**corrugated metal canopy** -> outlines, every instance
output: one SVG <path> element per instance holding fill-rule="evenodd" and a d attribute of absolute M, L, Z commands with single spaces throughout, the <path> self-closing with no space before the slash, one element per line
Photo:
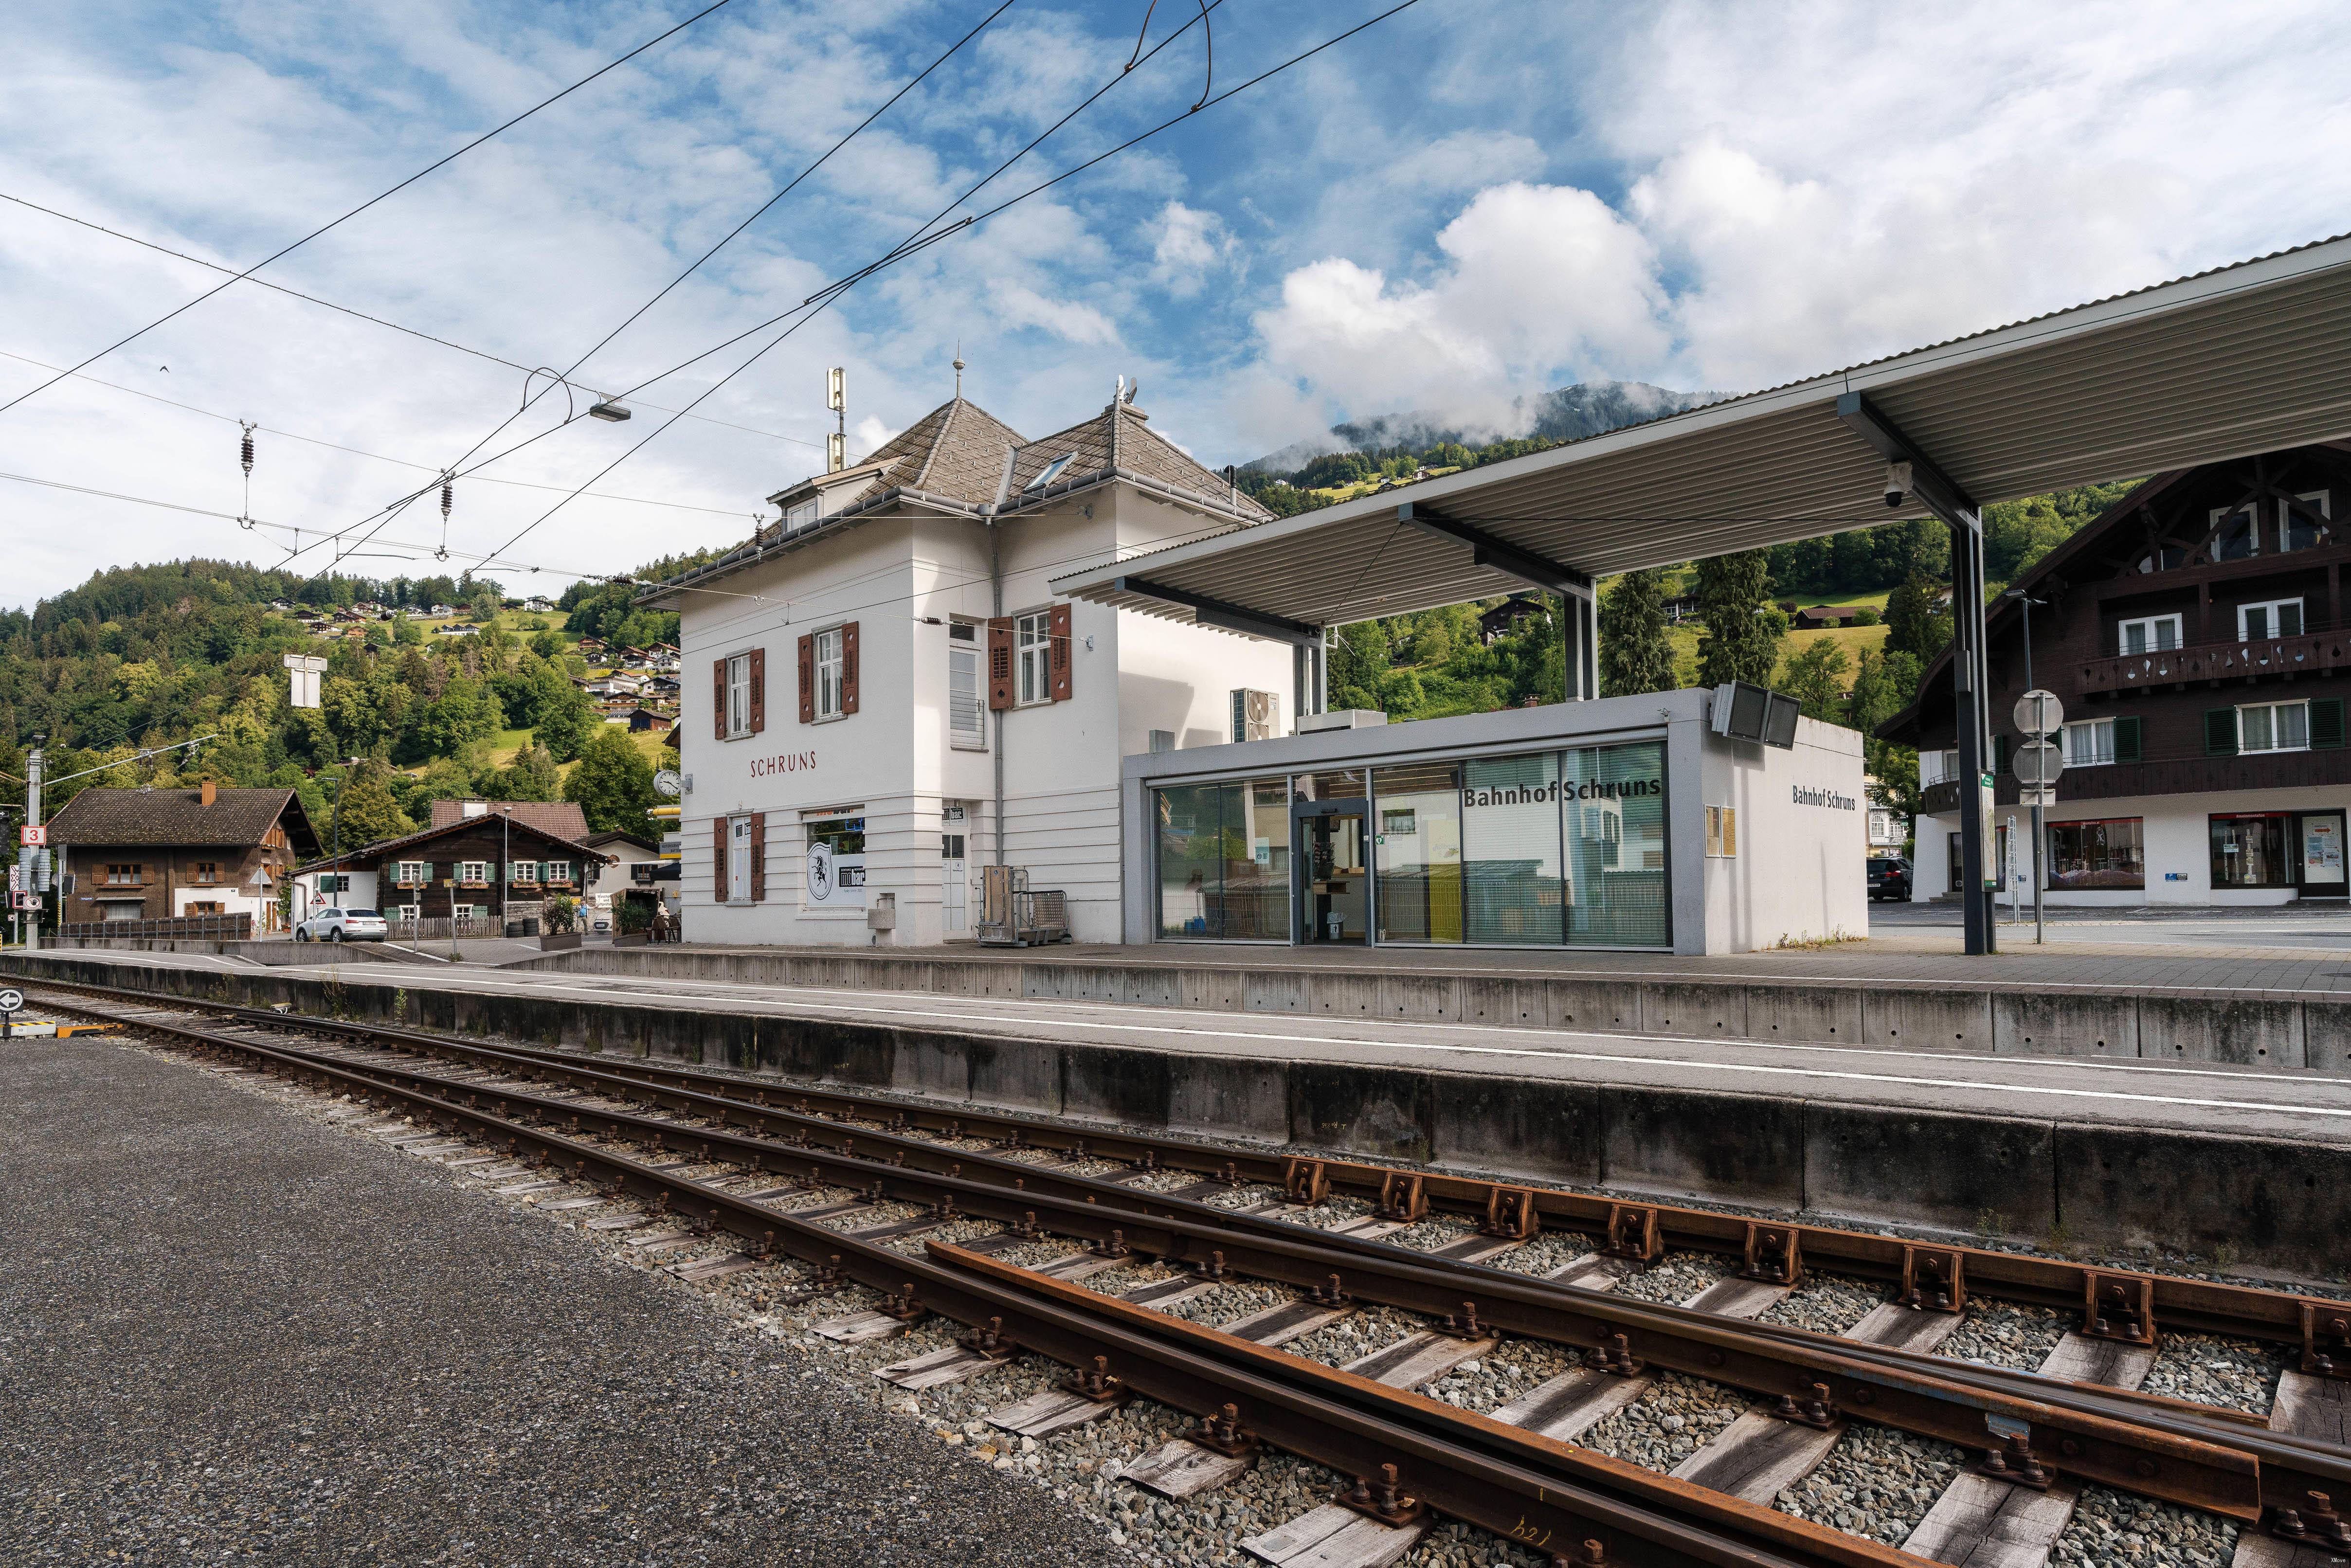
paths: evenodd
<path fill-rule="evenodd" d="M 1916 504 L 1890 511 L 1884 504 L 1885 461 L 1836 415 L 1838 395 L 1860 392 L 1980 504 L 2244 455 L 2351 434 L 2351 236 L 2343 236 L 1307 514 L 1066 574 L 1052 584 L 1061 594 L 1187 622 L 1194 609 L 1120 584 L 1126 578 L 1291 622 L 1334 625 L 1511 592 L 1522 580 L 1473 561 L 1470 545 L 1398 524 L 1400 503 L 1462 523 L 1594 578 L 1926 515 Z"/>

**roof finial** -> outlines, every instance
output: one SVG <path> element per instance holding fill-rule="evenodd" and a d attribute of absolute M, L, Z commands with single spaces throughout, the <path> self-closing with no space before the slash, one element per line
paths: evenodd
<path fill-rule="evenodd" d="M 955 372 L 955 396 L 959 401 L 961 397 L 961 388 L 962 373 L 966 367 L 966 363 L 961 356 L 960 342 L 958 339 L 952 365 Z"/>

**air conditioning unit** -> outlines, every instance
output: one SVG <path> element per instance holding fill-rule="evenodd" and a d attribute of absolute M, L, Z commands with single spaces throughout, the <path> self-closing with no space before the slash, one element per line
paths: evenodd
<path fill-rule="evenodd" d="M 1236 743 L 1270 738 L 1279 736 L 1280 698 L 1276 693 L 1235 688 L 1231 693 L 1231 739 Z"/>

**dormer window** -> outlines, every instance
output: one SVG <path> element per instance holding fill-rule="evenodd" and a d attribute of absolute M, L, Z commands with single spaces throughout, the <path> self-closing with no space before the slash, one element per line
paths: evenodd
<path fill-rule="evenodd" d="M 789 532 L 811 524 L 819 519 L 820 513 L 820 502 L 818 497 L 812 494 L 802 499 L 789 504 L 784 507 L 780 520 L 786 532 Z"/>
<path fill-rule="evenodd" d="M 1056 481 L 1072 461 L 1073 454 L 1063 454 L 1050 461 L 1024 488 L 1024 493 L 1041 491 Z"/>

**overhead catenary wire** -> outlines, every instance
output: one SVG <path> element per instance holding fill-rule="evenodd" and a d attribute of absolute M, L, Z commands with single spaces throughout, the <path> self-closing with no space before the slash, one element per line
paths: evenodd
<path fill-rule="evenodd" d="M 952 232 L 968 232 L 971 227 L 1127 150 L 1199 112 L 1202 108 L 1225 101 L 1321 53 L 1416 4 L 1416 0 L 1400 0 L 1399 4 L 1279 64 L 1214 98 L 1205 99 L 1192 109 L 1121 143 L 1115 147 L 954 226 L 952 230 L 926 237 L 918 229 L 917 237 L 896 247 L 884 260 L 844 279 L 829 289 L 810 298 L 822 302 L 784 330 L 686 405 L 689 411 L 756 362 L 817 312 L 846 292 L 854 283 Z M 1126 77 L 1124 70 L 988 174 L 925 226 L 926 230 L 972 194 L 994 180 L 1049 136 Z M 654 440 L 676 420 L 673 417 L 597 472 L 580 488 L 586 488 Z M 562 508 L 571 497 L 565 497 L 490 554 L 492 559 Z M 1222 0 L 1209 0 L 1199 14 L 1150 52 L 1155 55 L 1183 36 L 1195 21 L 1206 23 L 1209 11 Z"/>
<path fill-rule="evenodd" d="M 71 371 L 78 371 L 133 341 L 370 209 L 565 98 L 732 3 L 728 0 L 713 0 L 712 4 L 538 103 L 277 251 L 226 281 L 185 302 L 74 365 Z M 70 371 L 60 373 L 0 405 L 2 414 L 63 380 Z"/>
<path fill-rule="evenodd" d="M 819 169 L 1002 15 L 1016 0 L 1002 0 L 997 7 L 811 162 L 758 207 L 582 354 L 561 374 L 564 379 L 576 372 L 586 361 L 612 340 Z M 527 395 L 520 409 L 500 420 L 492 430 L 474 443 L 450 468 L 456 471 L 528 409 L 550 387 L 537 394 Z M 380 517 L 379 530 L 415 498 L 413 494 L 394 502 L 353 527 L 361 528 Z M 674 412 L 662 429 L 688 415 L 703 399 L 697 398 L 684 410 Z M 517 444 L 500 457 L 552 433 L 550 429 Z M 566 428 L 576 416 L 568 413 L 565 421 L 552 429 Z M 632 388 L 619 395 L 632 397 L 638 389 Z"/>
<path fill-rule="evenodd" d="M 2 191 L 0 199 L 126 242 L 338 313 L 526 374 L 535 368 L 492 352 L 402 324 L 318 296 L 256 277 L 235 274 L 235 269 Z M 822 443 L 699 414 L 692 415 L 697 422 L 821 450 Z M 52 371 L 60 369 L 21 355 L 6 356 Z M 642 404 L 655 413 L 675 413 L 654 403 Z M 116 385 L 86 375 L 78 377 L 102 385 Z"/>

